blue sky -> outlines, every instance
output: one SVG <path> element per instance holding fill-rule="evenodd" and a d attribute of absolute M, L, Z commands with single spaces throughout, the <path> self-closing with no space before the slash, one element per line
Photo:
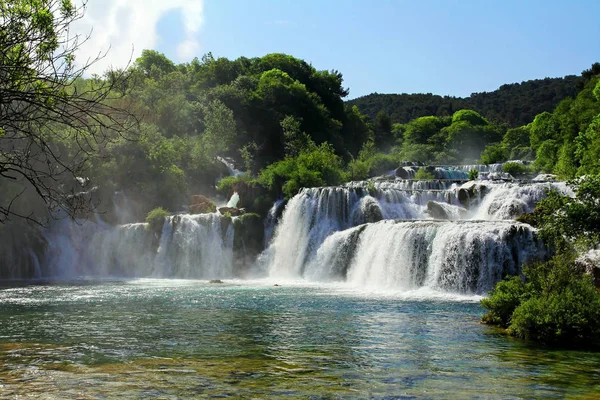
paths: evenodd
<path fill-rule="evenodd" d="M 372 93 L 429 93 L 465 96 L 473 92 L 494 90 L 502 84 L 538 78 L 578 74 L 600 58 L 600 1 L 504 0 L 422 0 L 418 1 L 392 0 L 253 0 L 172 0 L 166 5 L 160 0 L 130 0 L 133 15 L 147 13 L 147 23 L 137 26 L 137 35 L 120 35 L 118 44 L 111 43 L 111 51 L 122 46 L 134 47 L 134 56 L 145 47 L 153 47 L 177 62 L 189 61 L 193 54 L 201 55 L 209 51 L 218 57 L 236 58 L 240 56 L 254 57 L 274 52 L 284 52 L 306 60 L 319 69 L 336 69 L 343 73 L 351 98 Z M 138 3 L 144 11 L 135 11 L 133 3 Z M 118 0 L 106 0 L 102 8 L 111 8 L 107 4 Z M 96 17 L 96 26 L 102 25 L 104 19 Z M 140 39 L 139 29 L 145 33 Z"/>

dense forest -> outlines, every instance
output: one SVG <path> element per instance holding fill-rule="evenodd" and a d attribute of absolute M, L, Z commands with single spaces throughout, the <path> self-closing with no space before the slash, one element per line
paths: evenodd
<path fill-rule="evenodd" d="M 350 100 L 348 104 L 357 106 L 361 112 L 374 119 L 379 112 L 383 111 L 389 115 L 394 123 L 407 123 L 414 119 L 424 116 L 450 116 L 456 111 L 462 109 L 471 109 L 494 121 L 508 123 L 512 128 L 532 122 L 535 116 L 546 111 L 552 111 L 560 101 L 568 97 L 575 97 L 583 82 L 581 77 L 571 75 L 563 78 L 548 78 L 525 81 L 521 83 L 505 84 L 495 91 L 489 92 L 474 93 L 465 98 L 427 94 L 381 94 L 375 93 Z"/>

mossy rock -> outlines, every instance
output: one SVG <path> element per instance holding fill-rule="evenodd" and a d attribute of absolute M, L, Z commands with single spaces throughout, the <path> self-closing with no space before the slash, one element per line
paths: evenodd
<path fill-rule="evenodd" d="M 213 213 L 217 211 L 217 208 L 215 203 L 211 201 L 208 201 L 203 203 L 191 205 L 189 208 L 189 213 L 192 214 L 202 214 Z"/>

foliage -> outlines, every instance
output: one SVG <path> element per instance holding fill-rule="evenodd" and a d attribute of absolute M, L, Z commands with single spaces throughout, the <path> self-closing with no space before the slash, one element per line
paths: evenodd
<path fill-rule="evenodd" d="M 593 175 L 580 178 L 568 183 L 575 193 L 575 197 L 564 195 L 556 191 L 550 191 L 545 199 L 538 203 L 535 210 L 528 218 L 529 222 L 534 226 L 539 228 L 539 233 L 546 243 L 549 243 L 560 249 L 570 248 L 575 244 L 581 251 L 595 248 L 600 245 L 600 211 L 598 207 L 598 202 L 600 198 L 600 175 Z"/>
<path fill-rule="evenodd" d="M 533 213 L 526 216 L 520 220 L 532 223 L 538 230 L 540 237 L 556 253 L 547 263 L 538 263 L 524 267 L 523 272 L 524 282 L 518 276 L 500 282 L 481 303 L 489 311 L 483 318 L 484 322 L 505 327 L 511 335 L 552 344 L 589 346 L 594 343 L 600 333 L 600 292 L 595 288 L 591 277 L 583 273 L 574 263 L 575 255 L 597 247 L 600 243 L 600 213 L 597 206 L 600 196 L 600 174 L 579 179 L 570 183 L 576 194 L 574 198 L 554 191 L 549 192 L 547 197 L 539 203 Z"/>
<path fill-rule="evenodd" d="M 505 147 L 502 143 L 494 143 L 485 147 L 485 148 L 481 154 L 480 159 L 481 164 L 492 164 L 501 162 L 505 161 L 508 157 L 507 155 L 507 151 Z"/>
<path fill-rule="evenodd" d="M 367 181 L 367 192 L 372 196 L 374 196 L 376 193 L 376 188 L 375 184 L 372 180 L 368 180 L 370 181 Z"/>
<path fill-rule="evenodd" d="M 363 180 L 367 178 L 384 174 L 396 169 L 399 165 L 399 161 L 396 155 L 377 152 L 374 141 L 368 141 L 363 146 L 363 147 L 359 153 L 359 157 L 348 164 L 349 179 L 354 180 Z"/>
<path fill-rule="evenodd" d="M 424 168 L 419 168 L 419 169 L 416 173 L 414 179 L 419 180 L 430 180 L 435 178 L 435 175 L 431 172 Z"/>
<path fill-rule="evenodd" d="M 594 287 L 591 277 L 578 272 L 573 263 L 572 258 L 569 254 L 556 256 L 546 263 L 538 263 L 524 268 L 524 281 L 519 277 L 513 277 L 500 282 L 485 300 L 480 303 L 489 311 L 483 318 L 483 322 L 508 328 L 510 334 L 519 337 L 554 344 L 588 346 L 596 340 L 600 331 L 600 292 Z"/>
<path fill-rule="evenodd" d="M 272 164 L 261 171 L 259 181 L 272 192 L 277 193 L 280 189 L 287 199 L 293 197 L 302 187 L 311 187 L 331 185 L 339 185 L 346 177 L 343 168 L 343 164 L 342 160 L 335 152 L 332 146 L 324 142 L 321 146 L 316 146 L 311 150 L 303 152 L 297 157 L 289 157 L 281 161 Z"/>
<path fill-rule="evenodd" d="M 492 92 L 474 93 L 470 96 L 465 98 L 427 94 L 380 94 L 376 93 L 354 99 L 348 103 L 355 105 L 373 120 L 379 112 L 383 111 L 389 115 L 393 123 L 407 123 L 412 120 L 425 116 L 434 116 L 438 117 L 451 116 L 455 111 L 463 109 L 471 109 L 485 116 L 490 120 L 507 122 L 512 127 L 521 126 L 532 122 L 535 116 L 545 111 L 551 112 L 563 98 L 576 97 L 580 84 L 584 83 L 582 77 L 572 76 L 567 76 L 563 78 L 550 78 L 526 81 L 521 83 L 507 84 Z"/>
<path fill-rule="evenodd" d="M 511 175 L 515 177 L 527 174 L 529 171 L 528 167 L 522 164 L 523 163 L 513 162 L 508 162 L 502 165 L 502 171 Z"/>
<path fill-rule="evenodd" d="M 468 174 L 468 179 L 471 180 L 476 180 L 479 176 L 479 171 L 476 169 L 471 169 Z"/>
<path fill-rule="evenodd" d="M 243 181 L 249 180 L 246 176 L 229 176 L 220 180 L 217 185 L 217 190 L 221 195 L 228 196 L 232 194 L 234 190 L 234 186 Z"/>
<path fill-rule="evenodd" d="M 526 284 L 520 276 L 514 276 L 501 281 L 489 292 L 488 297 L 481 300 L 482 306 L 488 310 L 482 319 L 484 323 L 495 325 L 499 325 L 506 328 L 510 325 L 513 312 L 523 301 L 531 297 L 531 284 Z"/>
<path fill-rule="evenodd" d="M 533 296 L 519 305 L 514 311 L 508 330 L 512 335 L 526 339 L 535 340 L 547 343 L 558 343 L 570 346 L 590 346 L 596 341 L 600 332 L 600 294 L 593 284 L 591 276 L 582 276 L 570 275 L 568 281 L 557 290 L 549 291 L 538 296 Z"/>
<path fill-rule="evenodd" d="M 161 207 L 156 207 L 147 214 L 146 221 L 148 224 L 146 228 L 154 232 L 160 232 L 164 224 L 165 218 L 171 214 L 169 212 Z"/>

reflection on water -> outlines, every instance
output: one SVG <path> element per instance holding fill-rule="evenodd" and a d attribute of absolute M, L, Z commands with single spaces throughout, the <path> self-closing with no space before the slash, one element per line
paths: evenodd
<path fill-rule="evenodd" d="M 508 338 L 494 330 L 478 323 L 482 310 L 475 301 L 410 300 L 386 296 L 353 294 L 333 286 L 275 286 L 262 282 L 236 282 L 217 285 L 195 281 L 142 280 L 117 282 L 21 285 L 0 288 L 0 399 L 26 395 L 41 398 L 187 398 L 192 397 L 369 398 L 501 398 L 576 397 L 600 393 L 600 355 L 594 353 L 548 350 Z"/>

